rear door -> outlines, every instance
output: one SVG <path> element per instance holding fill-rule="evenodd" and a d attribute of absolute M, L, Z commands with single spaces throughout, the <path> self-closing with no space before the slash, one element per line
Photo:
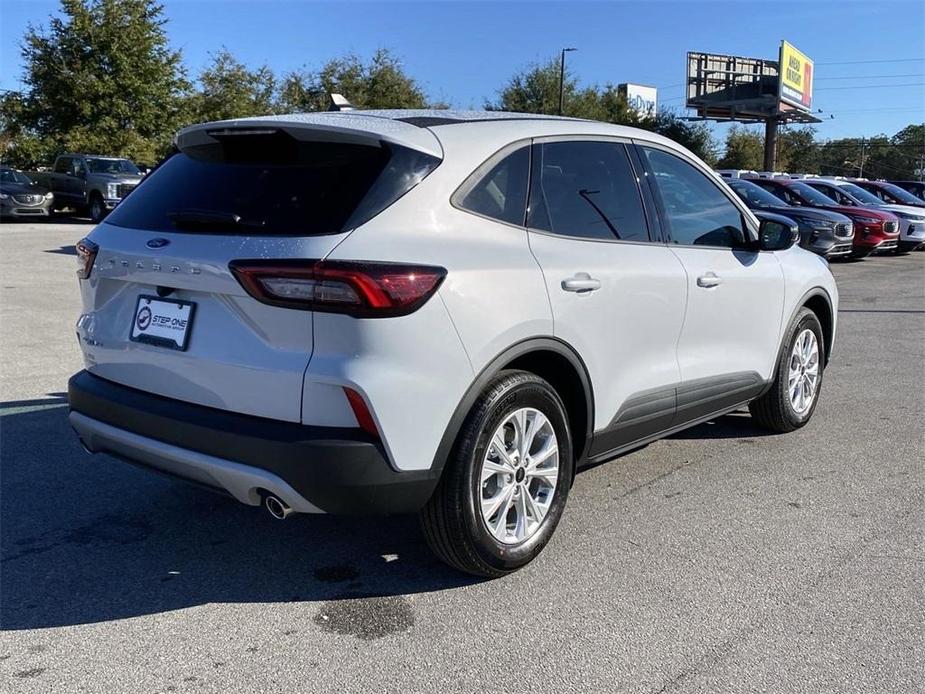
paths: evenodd
<path fill-rule="evenodd" d="M 591 460 L 670 426 L 675 410 L 675 388 L 680 378 L 676 349 L 682 327 L 687 290 L 683 266 L 648 224 L 639 183 L 625 142 L 617 140 L 557 139 L 537 141 L 533 149 L 532 181 L 528 217 L 530 247 L 543 270 L 553 314 L 555 335 L 576 348 L 586 365 L 593 385 L 595 412 Z"/>
<path fill-rule="evenodd" d="M 101 377 L 139 389 L 188 402 L 285 421 L 300 422 L 303 376 L 313 350 L 313 312 L 267 305 L 249 295 L 228 269 L 232 260 L 311 260 L 324 258 L 358 225 L 392 202 L 439 160 L 431 156 L 399 145 L 354 136 L 324 134 L 320 142 L 310 128 L 293 135 L 282 129 L 265 128 L 204 135 L 160 165 L 89 237 L 100 248 L 89 280 L 81 282 L 84 310 L 77 327 L 88 370 Z M 163 324 L 177 327 L 174 332 L 155 329 Z"/>
<path fill-rule="evenodd" d="M 746 240 L 754 233 L 747 228 L 743 209 L 704 168 L 679 153 L 654 145 L 640 145 L 641 157 L 648 169 L 648 176 L 673 253 L 682 262 L 687 274 L 688 299 L 684 327 L 677 345 L 682 384 L 678 394 L 678 423 L 689 421 L 743 401 L 760 390 L 764 382 L 771 378 L 779 340 L 784 298 L 784 282 L 782 270 L 775 254 L 747 248 Z"/>

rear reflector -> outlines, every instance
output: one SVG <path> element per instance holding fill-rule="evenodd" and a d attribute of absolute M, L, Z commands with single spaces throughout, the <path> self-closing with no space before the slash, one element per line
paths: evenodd
<path fill-rule="evenodd" d="M 343 387 L 346 396 L 360 427 L 365 431 L 374 437 L 379 438 L 379 432 L 371 413 L 364 399 L 359 393 L 348 387 Z"/>
<path fill-rule="evenodd" d="M 78 263 L 77 275 L 79 279 L 86 279 L 90 276 L 98 250 L 98 245 L 85 237 L 77 243 L 75 248 L 77 253 Z"/>
<path fill-rule="evenodd" d="M 342 313 L 356 317 L 390 317 L 410 314 L 424 304 L 435 292 L 446 275 L 446 270 L 440 267 L 357 261 L 329 261 L 299 260 L 295 261 L 237 260 L 230 263 L 230 270 L 249 294 L 260 302 L 281 307 L 328 312 Z"/>

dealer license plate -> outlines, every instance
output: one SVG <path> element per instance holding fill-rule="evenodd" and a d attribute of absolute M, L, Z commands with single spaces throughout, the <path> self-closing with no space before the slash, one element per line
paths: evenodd
<path fill-rule="evenodd" d="M 182 351 L 187 348 L 195 306 L 192 302 L 175 300 L 141 295 L 138 300 L 131 328 L 130 340 Z"/>

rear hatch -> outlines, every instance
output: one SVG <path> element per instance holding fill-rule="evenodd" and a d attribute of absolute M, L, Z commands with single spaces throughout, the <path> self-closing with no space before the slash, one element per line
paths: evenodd
<path fill-rule="evenodd" d="M 92 272 L 81 284 L 83 311 L 77 329 L 88 370 L 103 378 L 152 393 L 197 404 L 285 421 L 300 422 L 303 379 L 313 347 L 313 312 L 268 305 L 251 297 L 228 268 L 233 260 L 323 259 L 352 231 L 400 197 L 439 163 L 439 144 L 429 131 L 409 124 L 358 115 L 317 114 L 294 121 L 268 118 L 196 126 L 179 134 L 176 149 L 88 238 L 98 248 Z"/>

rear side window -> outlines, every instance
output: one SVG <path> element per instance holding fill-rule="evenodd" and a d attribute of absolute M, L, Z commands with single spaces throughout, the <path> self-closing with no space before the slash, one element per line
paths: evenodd
<path fill-rule="evenodd" d="M 662 204 L 665 218 L 669 225 L 672 243 L 684 245 L 699 245 L 732 248 L 740 247 L 744 244 L 743 219 L 740 211 L 712 180 L 693 166 L 675 155 L 655 149 L 643 148 L 647 160 L 652 170 L 653 176 Z"/>
<path fill-rule="evenodd" d="M 539 144 L 535 150 L 528 227 L 563 235 L 589 239 L 637 241 L 650 241 L 637 182 L 624 145 L 617 142 L 568 141 Z"/>
<path fill-rule="evenodd" d="M 176 153 L 157 167 L 107 218 L 109 224 L 154 231 L 182 231 L 208 233 L 303 236 L 340 233 L 368 221 L 413 187 L 439 163 L 439 159 L 401 146 L 298 141 L 282 131 L 267 135 L 234 135 L 219 143 Z"/>
<path fill-rule="evenodd" d="M 527 191 L 529 172 L 529 148 L 525 146 L 504 157 L 492 167 L 467 191 L 462 188 L 463 196 L 456 202 L 460 207 L 474 213 L 519 226 L 523 226 L 526 207 Z"/>

